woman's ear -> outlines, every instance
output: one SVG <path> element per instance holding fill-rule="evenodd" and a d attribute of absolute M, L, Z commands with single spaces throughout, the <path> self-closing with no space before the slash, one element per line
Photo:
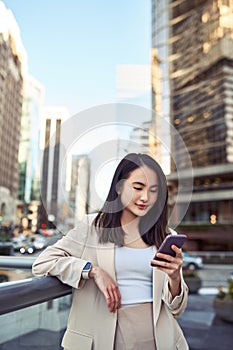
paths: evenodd
<path fill-rule="evenodd" d="M 119 196 L 121 194 L 124 182 L 124 180 L 121 180 L 117 183 L 116 187 L 116 191 Z"/>
<path fill-rule="evenodd" d="M 117 194 L 120 195 L 121 194 L 121 190 L 120 186 L 117 186 L 116 189 Z"/>

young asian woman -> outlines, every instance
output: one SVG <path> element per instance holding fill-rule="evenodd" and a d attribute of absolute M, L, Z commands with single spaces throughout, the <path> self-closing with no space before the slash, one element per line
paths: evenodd
<path fill-rule="evenodd" d="M 38 275 L 48 275 L 55 276 L 65 283 L 73 287 L 73 298 L 67 328 L 62 343 L 63 349 L 98 350 L 128 350 L 132 349 L 161 350 L 188 349 L 188 345 L 176 319 L 185 309 L 187 303 L 188 289 L 183 279 L 182 272 L 182 252 L 177 246 L 171 246 L 176 253 L 175 257 L 159 254 L 160 259 L 165 257 L 166 261 L 153 260 L 154 255 L 166 236 L 177 233 L 168 227 L 167 220 L 167 201 L 168 195 L 166 178 L 159 164 L 151 157 L 145 154 L 130 153 L 121 160 L 115 171 L 107 198 L 101 210 L 96 214 L 87 215 L 77 226 L 52 246 L 45 249 L 37 258 L 33 265 L 33 274 Z"/>

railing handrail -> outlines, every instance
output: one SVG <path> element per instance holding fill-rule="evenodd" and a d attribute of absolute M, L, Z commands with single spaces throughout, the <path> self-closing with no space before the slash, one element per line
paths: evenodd
<path fill-rule="evenodd" d="M 41 303 L 57 298 L 71 294 L 72 290 L 70 286 L 64 284 L 55 277 L 47 276 L 37 277 L 28 279 L 21 281 L 1 283 L 0 286 L 0 315 L 8 313 Z"/>
<path fill-rule="evenodd" d="M 34 257 L 8 256 L 0 256 L 0 268 L 12 268 L 17 269 L 15 268 L 24 269 L 31 269 L 32 265 L 36 258 L 34 255 Z"/>

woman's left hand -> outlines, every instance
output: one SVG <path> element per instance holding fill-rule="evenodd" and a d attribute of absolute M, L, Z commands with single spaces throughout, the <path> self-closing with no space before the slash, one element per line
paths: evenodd
<path fill-rule="evenodd" d="M 167 261 L 151 260 L 151 264 L 159 270 L 164 272 L 168 275 L 169 279 L 169 288 L 173 297 L 174 297 L 180 293 L 181 272 L 180 274 L 183 262 L 181 249 L 174 245 L 172 245 L 172 249 L 175 251 L 176 255 L 175 257 L 168 255 L 160 253 L 158 253 L 156 257 L 164 259 Z"/>

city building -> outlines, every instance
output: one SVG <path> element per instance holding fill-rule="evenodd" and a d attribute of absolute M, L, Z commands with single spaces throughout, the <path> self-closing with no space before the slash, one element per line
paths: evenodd
<path fill-rule="evenodd" d="M 164 82 L 167 82 L 165 93 L 169 99 L 171 130 L 171 173 L 168 177 L 170 188 L 170 203 L 176 203 L 173 212 L 172 223 L 190 234 L 193 241 L 192 248 L 197 250 L 206 249 L 214 249 L 218 250 L 233 249 L 232 242 L 233 182 L 233 36 L 233 1 L 206 0 L 192 1 L 185 0 L 162 2 L 153 0 L 153 31 L 153 50 L 157 49 L 157 58 L 156 63 L 163 72 Z"/>
<path fill-rule="evenodd" d="M 20 136 L 20 132 L 23 97 L 23 87 L 24 79 L 27 69 L 27 56 L 21 40 L 19 27 L 11 11 L 0 0 L 0 91 L 0 165 L 0 204 L 2 221 L 2 225 L 15 222 L 17 193 L 18 187 L 18 152 Z"/>
<path fill-rule="evenodd" d="M 150 152 L 149 145 L 149 141 L 148 137 L 150 125 L 150 121 L 148 122 L 144 122 L 140 127 L 132 128 L 134 129 L 130 132 L 129 139 L 129 143 L 127 148 L 128 152 L 144 153 L 148 154 Z"/>
<path fill-rule="evenodd" d="M 66 107 L 60 106 L 53 106 L 49 107 L 44 107 L 42 113 L 41 138 L 41 143 L 42 155 L 40 164 L 41 168 L 40 178 L 41 180 L 41 206 L 39 214 L 39 226 L 43 228 L 52 227 L 56 226 L 57 228 L 62 229 L 65 225 L 67 209 L 66 175 L 67 168 L 66 166 L 67 162 L 65 146 L 62 140 L 62 123 L 66 121 L 70 116 L 69 112 Z"/>
<path fill-rule="evenodd" d="M 28 219 L 28 225 L 32 231 L 36 231 L 37 227 L 37 214 L 40 203 L 40 175 L 39 171 L 40 153 L 40 128 L 38 127 L 41 123 L 41 114 L 44 98 L 44 86 L 33 77 L 28 75 L 25 80 L 24 86 L 23 103 L 19 149 L 18 157 L 19 167 L 19 180 L 17 200 L 17 220 L 20 225 L 23 217 Z"/>
<path fill-rule="evenodd" d="M 89 197 L 90 175 L 90 161 L 87 155 L 73 155 L 72 158 L 71 181 L 71 185 L 69 197 L 69 205 L 71 213 L 71 217 L 73 222 L 73 227 L 78 221 L 82 220 L 83 216 L 88 213 L 89 209 Z"/>
<path fill-rule="evenodd" d="M 164 44 L 168 42 L 169 34 L 169 11 L 167 10 L 169 5 L 169 0 L 164 0 L 162 1 L 152 1 L 152 39 L 151 62 L 151 78 L 152 100 L 152 114 L 150 131 L 149 136 L 150 153 L 154 155 L 166 174 L 170 173 L 170 169 L 171 147 L 170 143 L 171 135 L 170 112 L 170 89 L 169 72 L 168 49 L 168 45 Z"/>

